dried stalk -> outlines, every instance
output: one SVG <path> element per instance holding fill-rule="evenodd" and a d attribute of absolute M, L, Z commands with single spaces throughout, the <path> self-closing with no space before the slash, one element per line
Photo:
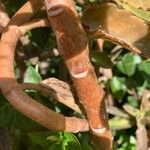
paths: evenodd
<path fill-rule="evenodd" d="M 105 109 L 104 92 L 102 88 L 98 85 L 95 73 L 89 59 L 89 55 L 88 42 L 87 36 L 84 30 L 81 25 L 79 16 L 76 11 L 72 0 L 45 0 L 45 4 L 47 11 L 48 17 L 50 21 L 52 27 L 56 35 L 58 47 L 60 53 L 63 57 L 65 61 L 74 82 L 78 95 L 87 115 L 88 121 L 90 125 L 90 129 L 93 136 L 93 140 L 97 149 L 109 150 L 112 146 L 112 136 L 110 131 L 108 127 L 108 122 L 107 115 Z"/>
<path fill-rule="evenodd" d="M 31 8 L 28 1 L 16 14 L 12 19 L 7 27 L 4 31 L 1 38 L 0 45 L 0 65 L 1 69 L 0 76 L 0 87 L 1 91 L 8 101 L 19 111 L 33 120 L 46 127 L 52 130 L 59 131 L 77 132 L 82 131 L 86 131 L 89 129 L 87 121 L 84 119 L 80 119 L 72 117 L 64 117 L 63 115 L 59 114 L 56 113 L 32 99 L 23 92 L 21 88 L 16 81 L 14 75 L 13 67 L 14 55 L 15 50 L 18 40 L 22 34 L 18 26 L 15 25 L 19 25 L 23 24 L 29 20 L 32 16 L 39 8 L 39 6 L 37 7 L 32 6 L 34 7 L 32 8 L 37 8 L 31 10 Z M 32 0 L 32 4 L 38 4 L 37 0 Z M 30 12 L 29 14 L 23 13 L 25 12 Z"/>
<path fill-rule="evenodd" d="M 98 48 L 100 52 L 103 52 L 104 40 L 102 39 L 98 39 L 96 40 Z"/>

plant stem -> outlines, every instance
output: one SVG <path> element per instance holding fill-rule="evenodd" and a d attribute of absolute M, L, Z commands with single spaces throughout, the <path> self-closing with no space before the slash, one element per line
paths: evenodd
<path fill-rule="evenodd" d="M 95 145 L 99 145 L 96 149 L 110 150 L 112 146 L 112 136 L 108 126 L 108 120 L 107 115 L 105 109 L 104 92 L 102 88 L 98 85 L 96 76 L 93 68 L 90 62 L 89 58 L 89 54 L 88 41 L 87 36 L 81 24 L 80 19 L 76 11 L 72 0 L 45 0 L 45 4 L 47 11 L 48 17 L 50 21 L 52 27 L 56 35 L 58 47 L 60 53 L 64 59 L 71 75 L 75 85 L 80 101 L 84 108 L 86 113 Z"/>

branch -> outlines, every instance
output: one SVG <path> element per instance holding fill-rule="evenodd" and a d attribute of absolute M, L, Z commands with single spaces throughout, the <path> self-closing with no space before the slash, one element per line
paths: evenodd
<path fill-rule="evenodd" d="M 127 113 L 120 109 L 116 107 L 112 106 L 107 106 L 107 112 L 112 115 L 114 115 L 120 117 L 129 119 L 130 117 Z"/>
<path fill-rule="evenodd" d="M 48 17 L 50 21 L 52 27 L 56 35 L 58 47 L 60 53 L 63 57 L 65 61 L 74 82 L 80 101 L 84 108 L 90 125 L 90 129 L 93 136 L 94 141 L 95 145 L 98 145 L 98 149 L 108 150 L 111 149 L 112 143 L 112 136 L 110 131 L 108 127 L 108 121 L 106 111 L 105 109 L 104 92 L 101 86 L 98 85 L 96 76 L 93 68 L 89 60 L 89 54 L 88 41 L 87 36 L 80 22 L 80 19 L 76 11 L 72 0 L 57 0 L 59 1 L 51 0 L 45 0 L 45 4 L 47 11 Z"/>
<path fill-rule="evenodd" d="M 22 32 L 23 36 L 27 31 L 34 29 L 34 28 L 45 27 L 49 27 L 50 25 L 50 24 L 47 18 L 43 19 L 39 19 L 33 20 L 30 22 L 23 25 L 19 27 L 21 32 Z"/>
<path fill-rule="evenodd" d="M 94 38 L 101 38 L 111 42 L 113 42 L 120 45 L 125 48 L 129 49 L 134 53 L 141 54 L 141 51 L 139 49 L 127 42 L 118 37 L 112 36 L 104 31 L 100 29 L 96 30 L 98 31 L 91 31 L 87 30 L 87 32 L 91 34 Z"/>
<path fill-rule="evenodd" d="M 136 149 L 139 150 L 148 150 L 148 139 L 147 130 L 145 126 L 140 126 L 142 127 L 138 127 L 138 129 L 136 131 L 136 138 L 137 140 L 136 145 Z"/>
<path fill-rule="evenodd" d="M 0 45 L 0 69 L 1 67 L 0 74 L 0 88 L 2 93 L 6 98 L 17 110 L 21 112 L 28 117 L 40 124 L 52 130 L 59 131 L 77 132 L 80 131 L 88 131 L 89 128 L 86 120 L 72 117 L 66 117 L 51 110 L 46 107 L 35 101 L 23 92 L 21 88 L 16 81 L 14 75 L 13 66 L 14 58 L 14 54 L 16 46 L 18 40 L 22 34 L 17 25 L 20 25 L 26 22 L 31 18 L 33 13 L 37 11 L 38 10 L 33 9 L 31 13 L 32 14 L 27 15 L 26 13 L 21 13 L 28 10 L 25 6 L 28 6 L 29 2 L 27 2 L 27 4 L 21 8 L 12 20 L 4 31 L 1 38 Z M 37 1 L 32 0 L 32 3 Z M 20 12 L 22 15 L 20 16 Z"/>
<path fill-rule="evenodd" d="M 54 78 L 50 78 L 48 79 L 47 79 L 38 84 L 30 83 L 24 83 L 20 84 L 21 88 L 24 90 L 33 90 L 37 91 L 46 96 L 50 96 L 51 97 L 55 100 L 67 106 L 76 112 L 80 114 L 82 114 L 82 112 L 78 105 L 76 103 L 69 87 L 68 84 L 64 82 Z M 111 114 L 112 115 L 118 116 L 120 117 L 129 119 L 130 117 L 129 115 L 122 110 L 116 107 L 112 106 L 106 106 L 107 113 Z"/>
<path fill-rule="evenodd" d="M 29 21 L 34 14 L 37 13 L 38 9 L 39 11 L 40 9 L 43 5 L 43 1 L 41 0 L 36 1 L 38 0 L 30 0 L 24 4 L 16 13 L 11 19 L 8 25 L 17 25 L 19 26 Z"/>

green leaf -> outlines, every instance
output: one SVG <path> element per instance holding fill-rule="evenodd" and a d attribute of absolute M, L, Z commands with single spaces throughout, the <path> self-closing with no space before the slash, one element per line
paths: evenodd
<path fill-rule="evenodd" d="M 92 3 L 97 2 L 97 0 L 88 0 Z"/>
<path fill-rule="evenodd" d="M 82 149 L 85 150 L 94 150 L 93 147 L 86 143 L 83 145 L 82 143 Z"/>
<path fill-rule="evenodd" d="M 11 134 L 13 138 L 12 139 L 12 150 L 18 150 L 22 149 L 22 145 L 23 135 L 21 131 L 17 129 L 13 128 L 11 128 Z"/>
<path fill-rule="evenodd" d="M 111 60 L 106 53 L 103 53 L 98 51 L 94 51 L 91 53 L 92 61 L 93 62 L 97 65 L 104 68 L 112 68 L 113 64 Z"/>
<path fill-rule="evenodd" d="M 33 141 L 32 142 L 40 146 L 44 149 L 53 150 L 58 150 L 56 149 L 63 150 L 82 150 L 81 146 L 77 138 L 71 133 L 60 133 L 62 132 L 58 133 L 57 131 L 57 133 L 46 131 L 48 132 L 44 131 L 46 132 L 30 133 L 28 134 L 29 138 Z"/>
<path fill-rule="evenodd" d="M 138 69 L 141 71 L 145 72 L 146 74 L 150 75 L 150 61 L 142 61 L 142 63 L 138 65 Z"/>
<path fill-rule="evenodd" d="M 40 146 L 44 149 L 48 149 L 51 144 L 51 142 L 47 140 L 47 137 L 51 135 L 52 133 L 48 131 L 43 132 L 31 133 L 29 133 L 28 136 L 32 141 L 34 143 Z"/>
<path fill-rule="evenodd" d="M 145 79 L 150 82 L 150 62 L 148 61 L 143 61 L 142 63 L 138 65 L 138 69 Z"/>
<path fill-rule="evenodd" d="M 119 2 L 118 0 L 114 0 L 118 3 L 117 4 L 121 6 L 125 9 L 131 12 L 131 13 L 144 20 L 150 22 L 150 11 L 148 11 L 138 8 L 136 8 L 132 6 L 125 3 Z"/>
<path fill-rule="evenodd" d="M 78 133 L 78 138 L 81 144 L 82 148 L 82 150 L 94 150 L 94 148 L 92 147 L 90 138 L 89 133 L 83 133 L 85 134 Z"/>
<path fill-rule="evenodd" d="M 48 150 L 62 150 L 62 146 L 59 144 L 53 143 L 49 146 Z"/>
<path fill-rule="evenodd" d="M 134 107 L 138 107 L 139 106 L 138 101 L 134 96 L 129 96 L 128 95 L 127 100 L 130 104 L 130 105 Z"/>
<path fill-rule="evenodd" d="M 35 69 L 31 66 L 29 66 L 26 71 L 24 78 L 24 83 L 38 83 L 42 81 L 42 79 L 40 75 L 36 70 L 37 69 Z"/>
<path fill-rule="evenodd" d="M 136 150 L 136 145 L 135 141 L 136 142 L 134 134 L 134 131 L 135 133 L 134 129 L 130 129 L 132 130 L 122 130 L 117 132 L 116 137 L 116 143 L 115 141 L 113 146 L 115 146 L 114 149 L 115 150 Z"/>
<path fill-rule="evenodd" d="M 135 72 L 137 64 L 139 64 L 141 61 L 141 57 L 140 57 L 137 55 L 131 53 L 127 53 L 122 59 L 122 60 L 117 63 L 117 68 L 123 73 L 129 76 L 132 76 Z"/>
<path fill-rule="evenodd" d="M 18 129 L 24 132 L 30 132 L 37 131 L 41 129 L 42 129 L 44 128 L 32 120 L 25 116 L 19 112 L 15 110 L 14 110 L 13 114 L 14 112 L 12 123 L 11 121 L 11 126 L 14 128 Z"/>
<path fill-rule="evenodd" d="M 117 77 L 113 77 L 110 81 L 110 87 L 112 92 L 119 101 L 120 102 L 121 102 L 123 97 L 127 90 L 126 81 L 126 79 L 125 78 Z"/>
<path fill-rule="evenodd" d="M 134 123 L 132 120 L 125 118 L 118 117 L 114 117 L 110 119 L 109 120 L 109 125 L 112 130 L 120 130 L 127 129 L 132 127 Z"/>
<path fill-rule="evenodd" d="M 64 135 L 65 141 L 64 139 L 62 143 L 63 149 L 64 150 L 71 150 L 69 149 L 76 150 L 82 150 L 80 143 L 76 137 L 76 136 L 71 133 L 64 133 Z"/>
<path fill-rule="evenodd" d="M 15 110 L 10 104 L 7 103 L 1 107 L 0 110 L 0 127 L 7 127 L 11 126 L 12 128 L 16 128 L 21 130 L 25 132 L 34 131 L 36 131 L 40 129 L 43 129 L 43 127 L 41 127 L 41 126 L 30 119 L 26 117 L 20 113 Z"/>
<path fill-rule="evenodd" d="M 7 103 L 6 99 L 4 97 L 1 93 L 0 96 L 0 108 L 6 103 Z"/>
<path fill-rule="evenodd" d="M 150 0 L 116 0 L 114 1 L 122 3 L 127 4 L 135 8 L 141 8 L 139 9 L 149 10 L 150 8 Z"/>

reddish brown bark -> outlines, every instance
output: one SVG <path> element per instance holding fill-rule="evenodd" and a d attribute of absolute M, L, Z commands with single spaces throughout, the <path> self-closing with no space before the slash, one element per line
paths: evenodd
<path fill-rule="evenodd" d="M 64 59 L 69 70 L 75 85 L 80 101 L 84 107 L 88 120 L 93 139 L 96 149 L 100 149 L 107 150 L 111 149 L 112 145 L 112 136 L 110 131 L 108 127 L 108 121 L 107 116 L 105 111 L 104 92 L 102 88 L 98 85 L 95 73 L 89 59 L 88 41 L 87 36 L 80 22 L 80 19 L 76 11 L 72 0 L 45 0 L 45 3 L 50 22 L 55 32 L 57 38 L 57 42 L 59 50 Z M 0 75 L 0 88 L 3 94 L 14 107 L 21 112 L 33 120 L 46 127 L 58 131 L 67 131 L 72 132 L 85 131 L 89 130 L 87 121 L 80 119 L 72 117 L 68 118 L 54 112 L 37 102 L 32 99 L 24 93 L 16 81 L 14 76 L 13 65 L 14 57 L 14 53 L 18 39 L 27 29 L 26 26 L 18 27 L 18 26 L 22 25 L 28 21 L 36 11 L 42 7 L 42 1 L 31 0 L 31 1 L 26 3 L 15 15 L 11 20 L 9 24 L 2 34 L 0 45 L 0 66 L 1 70 Z M 39 26 L 34 24 L 33 28 L 34 27 Z"/>
<path fill-rule="evenodd" d="M 74 82 L 80 101 L 84 107 L 90 126 L 91 132 L 93 134 L 95 143 L 100 143 L 98 149 L 104 149 L 108 150 L 111 149 L 112 143 L 112 136 L 110 131 L 108 127 L 108 121 L 105 109 L 105 103 L 103 98 L 104 96 L 104 92 L 102 88 L 98 85 L 95 73 L 89 59 L 88 41 L 87 36 L 80 22 L 80 19 L 74 7 L 72 0 L 57 0 L 59 1 L 51 0 L 45 0 L 45 4 L 47 9 L 47 13 L 52 27 L 55 33 L 57 38 L 57 42 L 59 50 L 65 61 Z"/>
<path fill-rule="evenodd" d="M 23 28 L 19 28 L 18 26 L 27 22 L 32 16 L 40 7 L 36 5 L 38 5 L 38 2 L 36 0 L 32 0 L 32 3 L 27 2 L 15 15 L 3 32 L 0 43 L 0 69 L 1 67 L 0 74 L 0 87 L 1 91 L 3 94 L 12 105 L 19 111 L 33 120 L 46 127 L 53 130 L 58 131 L 67 131 L 71 132 L 86 131 L 88 130 L 88 124 L 86 120 L 84 119 L 80 119 L 72 117 L 66 117 L 51 110 L 37 102 L 32 99 L 23 92 L 21 88 L 15 80 L 13 68 L 14 54 L 17 42 L 22 33 Z M 33 4 L 32 8 L 36 9 L 30 9 Z M 34 6 L 35 2 L 36 3 L 34 8 Z M 41 3 L 40 0 L 39 3 Z M 35 27 L 37 26 L 32 26 Z"/>

